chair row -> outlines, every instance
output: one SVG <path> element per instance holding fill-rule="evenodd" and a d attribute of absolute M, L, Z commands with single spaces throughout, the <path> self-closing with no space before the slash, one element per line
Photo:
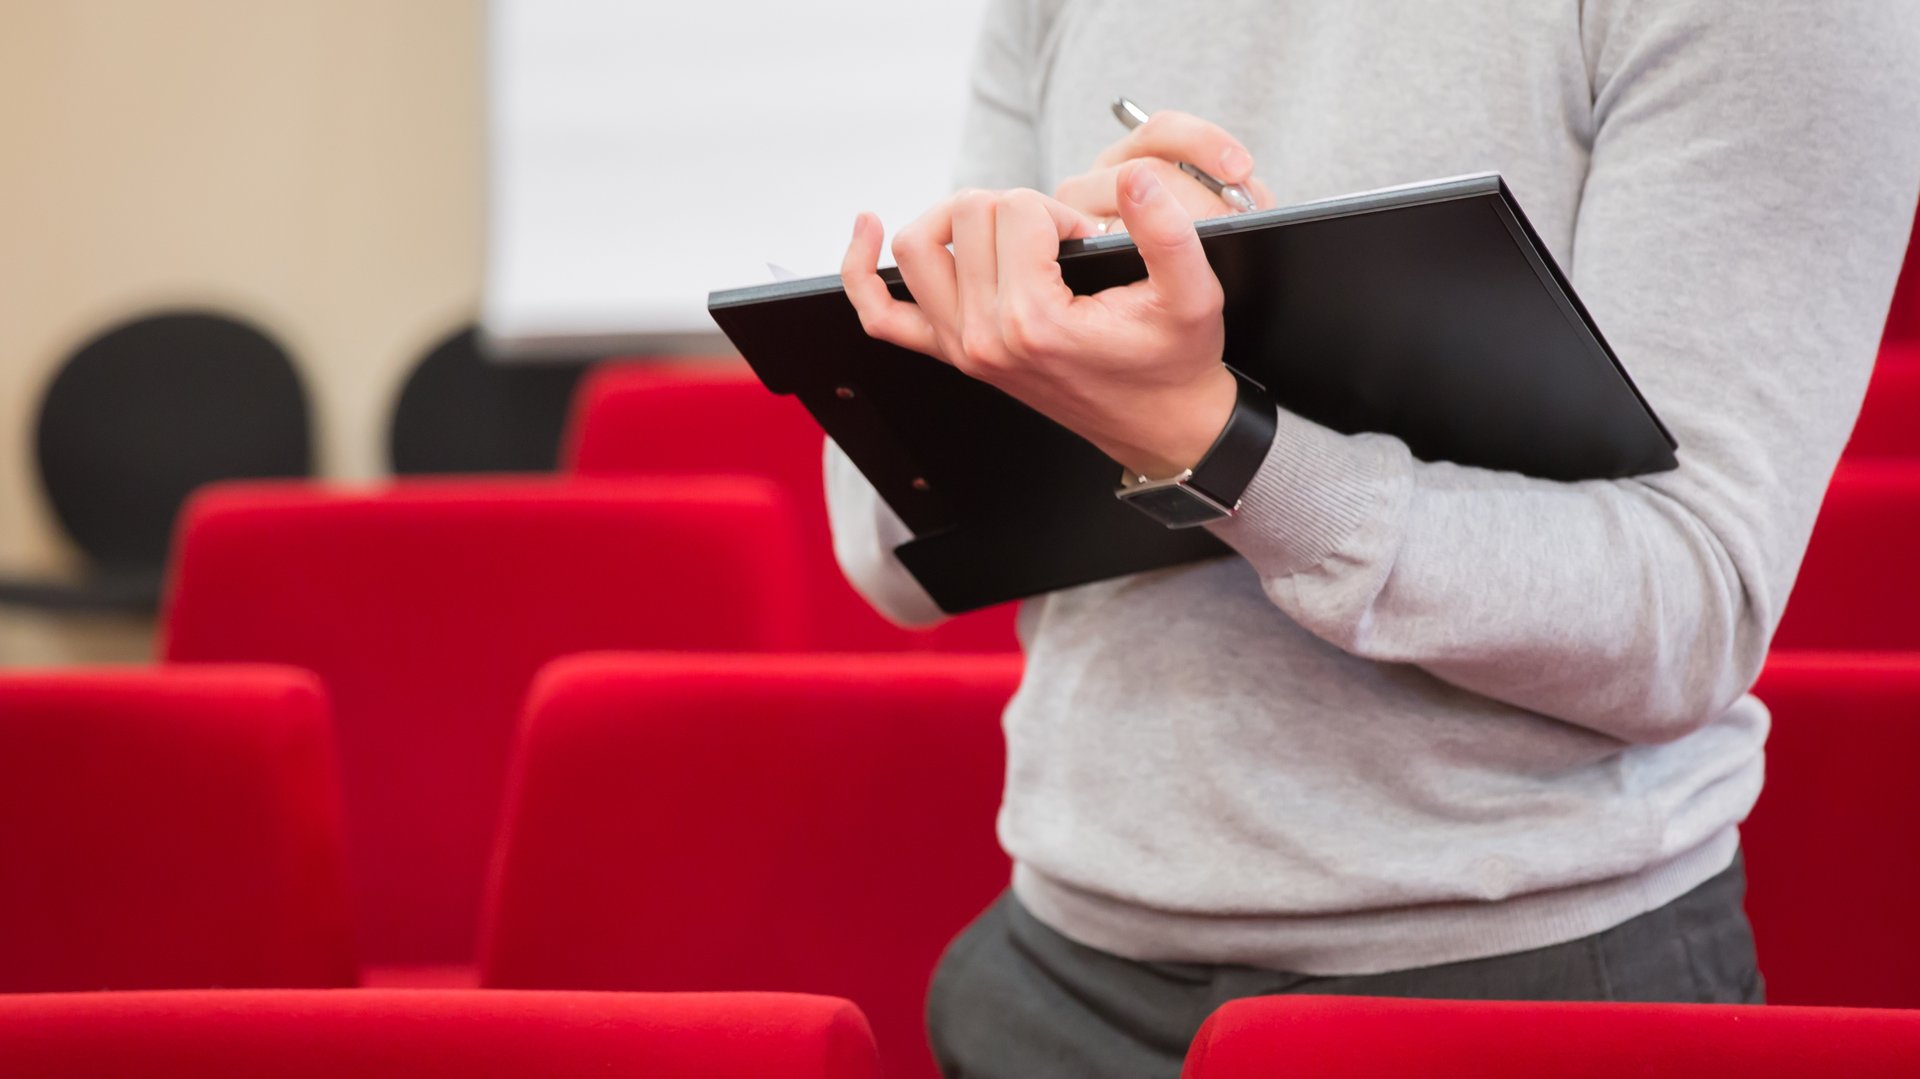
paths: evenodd
<path fill-rule="evenodd" d="M 742 363 L 722 361 L 655 361 L 612 362 L 593 371 L 576 392 L 563 451 L 563 466 L 575 474 L 597 476 L 736 474 L 765 477 L 793 495 L 806 532 L 825 549 L 827 515 L 821 486 L 823 433 L 797 400 L 765 391 Z M 1884 345 L 1846 452 L 1847 460 L 1920 459 L 1920 336 L 1915 340 Z M 854 637 L 855 646 L 872 647 L 876 640 Z M 837 612 L 853 617 L 863 612 L 856 608 Z M 835 593 L 833 599 L 848 600 L 852 593 Z"/>
<path fill-rule="evenodd" d="M 925 984 L 944 945 L 1007 884 L 1008 866 L 992 830 L 1004 769 L 998 717 L 1020 674 L 1011 656 L 581 655 L 551 665 L 530 694 L 487 898 L 480 981 L 488 987 L 593 990 L 776 990 L 845 996 L 866 1010 L 891 1076 L 933 1075 L 920 1027 Z M 285 669 L 175 666 L 140 672 L 15 675 L 0 678 L 0 928 L 0 990 L 351 985 L 356 980 L 341 832 L 322 690 L 309 674 Z M 1757 690 L 1776 713 L 1767 790 L 1743 833 L 1751 884 L 1749 906 L 1772 999 L 1779 1003 L 1920 1008 L 1920 986 L 1904 958 L 1920 954 L 1920 930 L 1909 911 L 1920 868 L 1902 856 L 1920 820 L 1909 762 L 1920 756 L 1920 657 L 1778 656 Z"/>
<path fill-rule="evenodd" d="M 468 1079 L 574 1079 L 615 1074 L 667 1079 L 879 1079 L 873 1048 L 858 1010 L 843 1000 L 770 994 L 623 994 L 484 991 L 204 992 L 41 995 L 0 999 L 0 1056 L 17 1079 L 83 1079 L 110 1074 L 231 1079 L 268 1075 L 297 1079 L 419 1079 L 455 1075 Z M 1501 1079 L 1546 1075 L 1590 1079 L 1632 1075 L 1652 1079 L 1790 1079 L 1816 1074 L 1881 1079 L 1909 1076 L 1920 1053 L 1920 1012 L 1690 1005 L 1545 1004 L 1271 996 L 1228 1003 L 1211 1017 L 1189 1051 L 1183 1079 L 1263 1079 L 1281 1072 L 1335 1079 L 1420 1076 Z"/>
<path fill-rule="evenodd" d="M 833 563 L 821 477 L 822 433 L 796 400 L 767 393 L 741 365 L 684 364 L 610 365 L 589 378 L 577 396 L 567 449 L 568 466 L 580 475 L 597 476 L 722 472 L 758 476 L 774 483 L 797 510 L 809 599 L 832 629 L 821 637 L 828 647 L 895 647 L 901 631 L 882 623 L 831 567 Z M 1779 639 L 1781 648 L 1919 649 L 1920 574 L 1889 574 L 1885 568 L 1905 565 L 1905 538 L 1920 525 L 1920 342 L 1885 348 L 1841 469 L 1834 480 Z M 928 647 L 976 647 L 1008 642 L 1003 626 L 972 616 L 917 639 Z"/>
<path fill-rule="evenodd" d="M 882 620 L 836 571 L 823 485 L 824 432 L 795 398 L 768 393 L 739 362 L 710 361 L 693 363 L 608 364 L 594 371 L 576 392 L 563 451 L 563 467 L 573 475 L 602 478 L 731 475 L 754 476 L 774 483 L 795 515 L 805 575 L 805 594 L 816 610 L 821 647 L 848 650 L 997 650 L 1014 647 L 1006 612 L 963 616 L 926 631 L 906 632 Z"/>
<path fill-rule="evenodd" d="M 368 957 L 383 964 L 470 963 L 479 898 L 519 704 L 540 664 L 561 655 L 599 650 L 679 649 L 763 652 L 832 647 L 811 631 L 804 582 L 833 567 L 806 567 L 790 516 L 767 481 L 742 477 L 626 479 L 404 481 L 380 492 L 344 492 L 303 484 L 254 483 L 213 488 L 193 500 L 184 516 L 163 624 L 162 657 L 169 662 L 282 663 L 319 673 L 332 700 L 341 750 L 362 937 Z M 989 613 L 1003 639 L 993 654 L 1015 654 L 1010 611 Z"/>
<path fill-rule="evenodd" d="M 194 500 L 183 520 L 164 628 L 163 657 L 170 662 L 278 662 L 317 672 L 331 697 L 342 760 L 363 947 L 370 960 L 386 965 L 470 962 L 479 900 L 518 706 L 538 666 L 560 655 L 595 650 L 673 649 L 771 651 L 837 647 L 838 638 L 814 633 L 807 582 L 836 574 L 821 538 L 801 539 L 774 486 L 750 477 L 625 479 L 408 481 L 381 491 L 349 493 L 301 484 L 240 484 L 213 489 Z M 1920 648 L 1920 574 L 1885 572 L 1906 562 L 1908 537 L 1920 530 L 1920 467 L 1862 465 L 1837 478 L 1778 641 L 1782 648 Z M 1010 609 L 975 616 L 975 628 L 997 627 L 1000 653 L 1013 652 Z"/>
<path fill-rule="evenodd" d="M 0 998 L 0 1069 L 11 1079 L 87 1079 L 115 1075 L 192 1079 L 340 1079 L 536 1079 L 577 1079 L 615 1075 L 671 1079 L 880 1079 L 871 1032 L 857 1008 L 846 1000 L 781 994 L 636 994 L 397 990 L 210 991 L 34 994 Z"/>
<path fill-rule="evenodd" d="M 945 944 L 1007 884 L 1010 869 L 993 832 L 1004 767 L 998 717 L 1021 676 L 1018 656 L 658 654 L 574 656 L 547 669 L 530 694 L 505 817 L 493 862 L 479 981 L 491 987 L 652 990 L 788 989 L 853 998 L 873 1017 L 892 1076 L 933 1075 L 919 1027 L 925 982 Z M 0 675 L 0 991 L 225 987 L 353 986 L 357 980 L 352 922 L 403 929 L 381 905 L 396 893 L 352 879 L 345 854 L 360 838 L 349 802 L 343 823 L 324 692 L 312 675 L 292 668 L 174 665 L 148 670 Z M 415 776 L 385 775 L 435 801 L 432 760 L 414 760 Z M 433 857 L 423 830 L 416 846 L 391 846 L 391 856 Z"/>

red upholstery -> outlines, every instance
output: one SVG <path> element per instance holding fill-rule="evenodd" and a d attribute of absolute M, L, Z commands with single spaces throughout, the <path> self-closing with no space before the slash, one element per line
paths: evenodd
<path fill-rule="evenodd" d="M 1909 246 L 1904 267 L 1894 295 L 1886 331 L 1886 340 L 1920 342 L 1920 220 L 1918 220 Z"/>
<path fill-rule="evenodd" d="M 483 983 L 491 986 L 658 990 L 744 989 L 819 992 L 853 999 L 871 1017 L 891 1079 L 935 1075 L 922 1030 L 923 991 L 934 963 L 948 941 L 1006 885 L 1009 866 L 993 834 L 1004 764 L 998 717 L 1019 676 L 1013 656 L 657 656 L 572 657 L 544 671 L 530 697 L 483 952 Z"/>
<path fill-rule="evenodd" d="M 1013 626 L 1015 604 L 955 618 L 929 630 L 902 630 L 880 618 L 844 580 L 833 557 L 823 485 L 823 432 L 797 400 L 767 392 L 738 361 L 726 363 L 632 363 L 603 365 L 585 380 L 575 400 L 566 455 L 572 470 L 589 475 L 751 474 L 771 478 L 786 492 L 800 516 L 808 581 L 816 612 L 814 646 L 827 649 L 860 650 L 1017 651 Z"/>
<path fill-rule="evenodd" d="M 338 789 L 325 696 L 312 674 L 281 668 L 179 668 L 160 670 L 94 670 L 0 675 L 0 992 L 224 986 L 322 987 L 352 985 L 356 974 L 348 917 Z M 0 1073 L 13 1073 L 0 1050 Z"/>
<path fill-rule="evenodd" d="M 766 994 L 666 995 L 403 990 L 257 991 L 27 995 L 0 999 L 0 1069 L 11 1079 L 90 1079 L 105 1076 L 199 1079 L 568 1079 L 609 1076 L 690 1079 L 879 1079 L 871 1035 L 857 1008 L 840 999 Z"/>
<path fill-rule="evenodd" d="M 1779 1003 L 1920 1008 L 1920 857 L 1920 783 L 1920 655 L 1775 655 L 1755 691 L 1774 713 L 1766 786 L 1751 819 L 1742 827 L 1750 885 L 1747 904 L 1771 1001 Z"/>
<path fill-rule="evenodd" d="M 1846 450 L 1846 459 L 1853 460 L 1881 458 L 1903 459 L 1920 462 L 1920 343 L 1883 348 L 1863 403 L 1863 407 Z"/>
<path fill-rule="evenodd" d="M 367 960 L 384 964 L 472 961 L 479 904 L 519 702 L 539 665 L 561 654 L 610 647 L 770 648 L 793 643 L 800 610 L 788 518 L 763 480 L 702 481 L 418 481 L 371 493 L 345 493 L 296 483 L 231 485 L 196 498 L 187 510 L 166 630 L 165 656 L 171 660 L 256 660 L 298 664 L 321 674 L 333 700 L 342 755 L 355 894 Z"/>
<path fill-rule="evenodd" d="M 1331 1079 L 1382 1079 L 1418 1076 L 1427 1079 L 1622 1079 L 1803 1079 L 1817 1075 L 1861 1079 L 1912 1077 L 1920 1057 L 1920 1012 L 1674 1004 L 1475 1002 L 1291 996 L 1234 1000 L 1212 1015 L 1191 1048 L 1184 1079 L 1273 1079 L 1284 1074 Z"/>
<path fill-rule="evenodd" d="M 1915 553 L 1920 531 L 1920 461 L 1843 463 L 1831 485 L 1798 579 L 1773 645 L 1774 649 L 1920 650 L 1920 572 L 1915 571 Z"/>

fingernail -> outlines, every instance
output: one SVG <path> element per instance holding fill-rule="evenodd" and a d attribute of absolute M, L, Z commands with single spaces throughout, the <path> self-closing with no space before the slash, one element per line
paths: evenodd
<path fill-rule="evenodd" d="M 1241 178 L 1250 173 L 1252 166 L 1252 159 L 1249 153 L 1237 145 L 1223 152 L 1220 161 L 1220 167 L 1223 178 L 1234 179 Z"/>
<path fill-rule="evenodd" d="M 1139 204 L 1145 204 L 1159 194 L 1162 189 L 1161 184 L 1149 169 L 1144 167 L 1136 167 L 1129 178 L 1127 192 L 1130 199 Z"/>

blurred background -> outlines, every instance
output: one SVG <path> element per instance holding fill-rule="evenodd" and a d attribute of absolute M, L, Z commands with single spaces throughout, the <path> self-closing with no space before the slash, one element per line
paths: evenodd
<path fill-rule="evenodd" d="M 0 994 L 106 988 L 395 986 L 646 990 L 787 989 L 852 998 L 866 1011 L 893 1078 L 935 1075 L 922 1028 L 928 976 L 954 934 L 1005 888 L 1011 867 L 994 834 L 1006 763 L 999 719 L 1024 670 L 1011 603 L 912 632 L 886 622 L 845 582 L 833 559 L 820 473 L 823 432 L 795 399 L 768 394 L 727 350 L 704 312 L 707 291 L 834 270 L 856 210 L 875 209 L 891 230 L 947 192 L 982 0 L 748 0 L 689 6 L 630 0 L 0 0 L 0 669 Z M 1920 521 L 1920 263 L 1912 256 L 1861 420 L 1828 497 L 1760 695 L 1775 709 L 1767 796 L 1742 833 L 1771 999 L 1793 1004 L 1920 1008 L 1920 985 L 1893 955 L 1920 955 L 1912 849 L 1920 721 L 1920 574 L 1904 573 Z M 209 483 L 287 477 L 203 493 L 174 543 L 182 503 Z M 0 1007 L 0 1027 L 30 1031 L 38 1013 Z M 244 1041 L 222 1010 L 210 1046 Z"/>
<path fill-rule="evenodd" d="M 586 0 L 0 0 L 0 666 L 147 659 L 172 514 L 195 485 L 227 476 L 308 474 L 355 483 L 399 472 L 530 471 L 553 467 L 570 394 L 587 366 L 608 359 L 725 354 L 703 311 L 706 290 L 766 281 L 770 262 L 803 274 L 832 271 L 854 211 L 877 208 L 891 228 L 945 191 L 979 1 L 899 6 L 868 0 L 680 6 Z"/>

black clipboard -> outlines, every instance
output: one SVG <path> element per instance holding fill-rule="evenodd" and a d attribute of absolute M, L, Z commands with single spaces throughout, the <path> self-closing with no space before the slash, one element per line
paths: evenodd
<path fill-rule="evenodd" d="M 1490 173 L 1203 221 L 1196 226 L 1226 297 L 1226 362 L 1266 386 L 1284 408 L 1343 433 L 1382 432 L 1402 438 L 1416 456 L 1564 481 L 1619 478 L 1675 468 L 1677 444 L 1636 389 L 1498 175 Z M 768 390 L 798 397 L 916 536 L 896 553 L 938 604 L 951 614 L 1090 582 L 1231 553 L 1205 529 L 1170 530 L 1113 498 L 1120 467 L 1078 437 L 1002 393 L 938 361 L 867 337 L 835 276 L 712 292 L 708 310 Z M 1116 234 L 1061 244 L 1062 276 L 1075 293 L 1089 293 L 1143 278 L 1145 270 L 1129 238 Z M 911 299 L 892 268 L 881 271 L 896 298 Z"/>

